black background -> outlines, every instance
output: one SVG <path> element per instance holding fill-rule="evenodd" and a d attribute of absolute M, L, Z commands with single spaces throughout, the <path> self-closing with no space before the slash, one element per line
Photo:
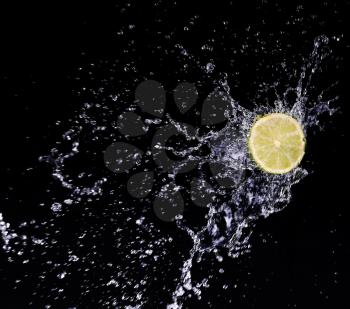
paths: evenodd
<path fill-rule="evenodd" d="M 230 15 L 235 26 L 239 29 L 257 21 L 262 13 L 261 1 L 229 4 L 209 3 L 163 4 L 158 12 L 146 3 L 128 6 L 125 2 L 118 5 L 96 3 L 90 4 L 64 4 L 59 2 L 42 4 L 1 4 L 0 13 L 1 52 L 0 65 L 0 93 L 1 119 L 0 123 L 1 153 L 1 209 L 9 222 L 16 222 L 34 216 L 30 205 L 39 199 L 49 179 L 48 171 L 41 167 L 38 171 L 27 171 L 28 166 L 36 167 L 39 154 L 46 153 L 55 140 L 54 122 L 67 117 L 84 102 L 85 98 L 79 91 L 84 82 L 74 79 L 78 74 L 78 68 L 101 59 L 109 59 L 125 47 L 122 42 L 114 40 L 115 34 L 122 25 L 131 22 L 152 27 L 154 18 L 165 13 L 168 27 L 180 27 L 187 18 L 195 13 L 209 21 Z M 350 287 L 347 263 L 350 257 L 348 237 L 349 233 L 347 154 L 348 141 L 345 137 L 349 79 L 347 71 L 349 55 L 346 17 L 349 13 L 349 6 L 344 0 L 314 3 L 304 3 L 305 15 L 317 14 L 319 23 L 309 26 L 310 38 L 321 34 L 344 33 L 342 45 L 334 52 L 345 58 L 335 76 L 340 82 L 338 89 L 340 110 L 329 122 L 325 130 L 315 135 L 308 141 L 309 157 L 314 172 L 295 187 L 293 201 L 284 211 L 258 223 L 252 238 L 252 251 L 230 266 L 230 259 L 224 261 L 230 271 L 221 276 L 236 276 L 238 287 L 223 290 L 219 280 L 205 292 L 203 298 L 210 301 L 213 308 L 350 308 L 350 303 L 347 293 Z M 30 282 L 21 290 L 14 290 L 11 284 L 12 276 L 16 271 L 6 264 L 6 255 L 1 255 L 0 271 L 3 271 L 0 308 L 26 308 L 31 295 Z M 297 3 L 265 3 L 264 10 L 271 13 L 271 28 L 280 27 L 280 20 L 294 12 Z M 143 50 L 144 32 L 137 33 L 140 49 L 135 52 L 144 56 L 144 61 L 156 66 L 156 60 Z M 81 308 L 95 308 L 99 306 L 87 303 Z M 124 9 L 130 10 L 129 15 L 122 14 Z M 197 308 L 196 304 L 189 304 L 189 308 Z M 56 308 L 68 308 L 61 303 Z M 276 11 L 277 6 L 282 9 L 282 13 Z"/>

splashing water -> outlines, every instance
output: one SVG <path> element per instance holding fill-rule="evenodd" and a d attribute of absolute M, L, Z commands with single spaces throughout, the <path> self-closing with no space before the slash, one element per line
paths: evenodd
<path fill-rule="evenodd" d="M 212 203 L 208 205 L 209 209 L 207 219 L 207 223 L 199 232 L 195 232 L 185 225 L 181 217 L 178 221 L 179 227 L 185 230 L 192 239 L 193 245 L 188 258 L 183 265 L 181 279 L 173 294 L 173 303 L 167 306 L 168 309 L 182 308 L 181 299 L 187 290 L 192 290 L 198 295 L 197 288 L 192 286 L 191 277 L 191 268 L 195 256 L 211 252 L 219 246 L 225 247 L 228 251 L 228 256 L 237 257 L 241 248 L 247 246 L 253 222 L 261 217 L 266 217 L 283 209 L 291 199 L 291 188 L 309 173 L 305 169 L 298 167 L 291 172 L 283 175 L 274 175 L 265 173 L 258 170 L 250 158 L 247 149 L 247 136 L 252 125 L 257 116 L 268 113 L 286 113 L 298 120 L 303 126 L 305 133 L 311 127 L 317 125 L 319 115 L 325 112 L 331 114 L 336 110 L 330 107 L 330 103 L 337 99 L 323 100 L 322 94 L 318 97 L 318 101 L 314 102 L 308 106 L 308 91 L 313 75 L 318 69 L 322 59 L 326 56 L 326 52 L 320 50 L 328 43 L 328 39 L 325 35 L 315 39 L 314 46 L 310 59 L 302 69 L 300 78 L 295 88 L 290 87 L 275 103 L 275 107 L 270 109 L 258 108 L 252 111 L 245 109 L 229 96 L 230 90 L 226 82 L 222 80 L 221 85 L 224 93 L 231 102 L 232 110 L 229 116 L 229 123 L 221 130 L 199 139 L 202 143 L 207 143 L 212 149 L 207 161 L 223 164 L 226 168 L 223 176 L 236 180 L 238 171 L 250 170 L 251 176 L 245 175 L 245 179 L 239 183 L 229 200 L 222 204 Z M 283 98 L 292 90 L 296 95 L 296 102 L 290 107 Z M 218 221 L 223 222 L 224 228 L 220 228 Z M 209 245 L 207 238 L 211 239 Z"/>
<path fill-rule="evenodd" d="M 327 89 L 319 94 L 316 100 L 311 100 L 309 94 L 313 77 L 320 69 L 322 60 L 331 52 L 328 46 L 329 39 L 325 35 L 315 38 L 313 50 L 301 68 L 300 77 L 295 85 L 290 85 L 280 92 L 278 82 L 264 90 L 274 89 L 276 96 L 273 106 L 257 104 L 250 110 L 241 106 L 233 97 L 226 74 L 221 74 L 219 79 L 212 83 L 217 85 L 216 90 L 229 105 L 225 113 L 228 122 L 222 129 L 203 133 L 199 130 L 191 130 L 174 120 L 168 115 L 165 120 L 158 119 L 145 121 L 145 131 L 152 131 L 160 125 L 171 124 L 189 141 L 195 142 L 195 146 L 182 150 L 167 145 L 166 150 L 184 159 L 168 173 L 171 181 L 183 166 L 194 163 L 199 171 L 208 164 L 213 168 L 218 165 L 226 168 L 217 170 L 214 177 L 219 181 L 224 179 L 230 182 L 230 187 L 220 187 L 214 191 L 206 173 L 201 173 L 197 180 L 204 194 L 212 197 L 206 206 L 204 225 L 194 226 L 183 213 L 175 217 L 176 227 L 187 235 L 192 243 L 190 250 L 184 255 L 178 280 L 172 292 L 172 301 L 163 305 L 169 309 L 180 309 L 191 292 L 200 299 L 203 287 L 208 286 L 208 278 L 196 283 L 191 272 L 194 263 L 199 262 L 204 254 L 217 254 L 218 247 L 226 251 L 228 256 L 234 258 L 249 250 L 249 239 L 256 220 L 282 210 L 290 202 L 292 186 L 309 174 L 303 167 L 298 167 L 288 174 L 282 175 L 267 174 L 257 169 L 247 150 L 247 137 L 251 126 L 258 115 L 277 112 L 291 115 L 301 123 L 306 136 L 311 127 L 319 126 L 319 116 L 324 113 L 331 115 L 336 111 L 330 105 L 339 98 L 327 98 Z M 118 250 L 107 266 L 97 266 L 98 262 L 86 269 L 101 270 L 109 274 L 110 279 L 103 283 L 107 287 L 113 287 L 116 292 L 114 296 L 101 296 L 101 304 L 131 308 L 140 308 L 149 302 L 148 296 L 157 273 L 155 265 L 162 261 L 167 265 L 171 265 L 169 259 L 175 243 L 173 238 L 163 234 L 148 211 L 137 209 L 124 200 L 121 196 L 108 204 L 114 206 L 104 214 L 110 216 L 109 229 L 114 231 L 113 247 Z M 49 154 L 39 159 L 52 165 L 52 175 L 68 193 L 61 202 L 53 201 L 50 206 L 54 217 L 44 228 L 50 233 L 51 226 L 61 229 L 57 220 L 72 208 L 82 204 L 89 213 L 83 215 L 88 217 L 95 215 L 87 206 L 93 201 L 105 201 L 104 197 L 114 195 L 118 187 L 108 190 L 107 184 L 113 182 L 106 173 L 93 170 L 77 173 L 68 173 L 69 162 L 94 153 L 91 148 L 101 140 L 115 137 L 115 133 L 107 135 L 108 130 L 103 120 L 99 120 L 89 115 L 99 112 L 103 117 L 111 114 L 109 107 L 97 104 L 86 104 L 75 120 L 73 126 L 63 134 L 63 140 Z M 17 253 L 10 243 L 21 236 L 20 230 L 27 224 L 19 226 L 15 234 L 0 212 L 0 230 L 4 244 L 3 249 L 9 253 Z M 82 259 L 89 261 L 88 254 L 80 256 L 68 244 L 66 248 L 69 258 L 65 265 L 73 265 Z M 57 280 L 64 280 L 70 274 L 56 265 L 52 271 L 57 273 Z M 44 246 L 48 241 L 31 236 L 31 241 L 34 248 Z M 77 231 L 79 244 L 88 233 L 88 228 Z M 198 155 L 195 151 L 206 146 L 209 150 L 207 155 Z M 205 66 L 206 73 L 211 74 L 215 68 L 215 64 L 210 63 Z M 158 191 L 158 196 L 166 198 L 169 190 L 165 189 Z M 86 150 L 86 139 L 91 141 L 90 149 Z M 68 152 L 58 148 L 63 146 L 70 147 Z M 14 248 L 21 246 L 20 241 L 16 241 Z M 144 274 L 141 279 L 137 274 L 140 270 Z M 58 243 L 53 236 L 51 245 Z M 88 283 L 84 282 L 86 290 L 90 290 Z M 290 95 L 295 98 L 291 104 L 289 99 Z M 94 259 L 99 260 L 98 254 L 94 253 Z M 150 162 L 146 154 L 145 164 Z M 127 110 L 134 111 L 133 105 Z"/>

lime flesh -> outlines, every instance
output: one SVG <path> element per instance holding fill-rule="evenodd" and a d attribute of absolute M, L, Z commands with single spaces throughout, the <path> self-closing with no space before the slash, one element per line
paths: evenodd
<path fill-rule="evenodd" d="M 281 174 L 288 173 L 297 166 L 298 166 L 304 155 L 305 151 L 305 137 L 302 127 L 298 121 L 289 115 L 280 113 L 272 113 L 259 118 L 252 126 L 248 140 L 249 151 L 254 161 L 260 168 L 266 172 L 276 174 Z"/>

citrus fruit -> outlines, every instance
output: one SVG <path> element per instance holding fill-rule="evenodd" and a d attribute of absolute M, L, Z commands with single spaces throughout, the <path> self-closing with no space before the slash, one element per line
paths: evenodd
<path fill-rule="evenodd" d="M 279 113 L 272 113 L 261 117 L 256 120 L 251 129 L 249 136 L 248 145 L 251 156 L 259 167 L 266 172 L 276 174 L 282 174 L 287 173 L 297 166 L 303 158 L 305 151 L 305 136 L 301 124 L 295 119 L 287 114 Z"/>

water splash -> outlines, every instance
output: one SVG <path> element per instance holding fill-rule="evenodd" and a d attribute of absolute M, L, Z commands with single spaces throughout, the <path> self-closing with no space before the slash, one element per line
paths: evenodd
<path fill-rule="evenodd" d="M 17 234 L 11 231 L 10 228 L 10 224 L 4 221 L 3 215 L 4 214 L 0 213 L 0 230 L 1 236 L 3 243 L 2 249 L 3 249 L 7 252 L 9 252 L 11 249 L 10 245 L 10 241 L 16 237 L 17 237 Z"/>
<path fill-rule="evenodd" d="M 180 280 L 173 294 L 173 302 L 166 307 L 170 309 L 177 309 L 182 308 L 186 292 L 193 291 L 196 296 L 200 295 L 198 289 L 192 285 L 191 270 L 194 258 L 210 252 L 219 247 L 227 248 L 228 256 L 237 257 L 242 252 L 242 248 L 249 247 L 248 243 L 254 221 L 261 217 L 266 217 L 281 210 L 287 206 L 292 196 L 291 192 L 292 186 L 309 174 L 304 168 L 298 167 L 289 173 L 282 175 L 273 175 L 259 171 L 251 160 L 246 146 L 248 133 L 253 122 L 259 115 L 267 113 L 285 113 L 290 115 L 301 123 L 306 135 L 310 128 L 318 124 L 319 116 L 324 113 L 331 115 L 336 111 L 330 104 L 338 99 L 337 97 L 327 100 L 323 100 L 323 94 L 319 95 L 317 101 L 309 102 L 308 93 L 313 76 L 320 68 L 321 62 L 330 52 L 327 46 L 329 40 L 325 35 L 315 38 L 314 47 L 310 57 L 302 68 L 299 80 L 295 87 L 288 87 L 282 95 L 277 97 L 274 108 L 260 107 L 252 111 L 242 108 L 236 101 L 230 97 L 230 90 L 226 80 L 221 81 L 222 90 L 226 96 L 231 101 L 232 111 L 229 116 L 228 124 L 221 130 L 198 139 L 211 147 L 210 155 L 206 160 L 211 163 L 218 163 L 225 166 L 224 177 L 236 180 L 238 171 L 250 170 L 250 176 L 245 175 L 245 179 L 236 187 L 228 201 L 224 203 L 210 203 L 207 218 L 207 223 L 200 231 L 196 232 L 187 226 L 182 217 L 177 219 L 179 228 L 185 230 L 192 240 L 193 244 L 188 256 L 183 265 Z M 284 99 L 289 92 L 294 92 L 296 96 L 296 102 L 291 106 Z"/>
<path fill-rule="evenodd" d="M 218 260 L 223 260 L 218 254 L 218 248 L 226 251 L 227 256 L 235 258 L 250 250 L 249 238 L 256 220 L 282 210 L 290 202 L 292 186 L 309 174 L 305 168 L 298 167 L 286 175 L 269 175 L 256 168 L 247 151 L 246 140 L 251 126 L 258 115 L 275 112 L 290 114 L 302 124 L 306 137 L 311 127 L 319 127 L 319 116 L 325 113 L 331 115 L 337 110 L 330 105 L 339 98 L 328 96 L 329 89 L 322 90 L 316 99 L 311 95 L 313 77 L 322 67 L 322 61 L 331 53 L 328 36 L 320 36 L 315 39 L 312 52 L 305 60 L 299 71 L 300 75 L 296 83 L 284 87 L 277 81 L 271 85 L 262 85 L 262 93 L 274 90 L 275 100 L 266 104 L 253 101 L 254 109 L 244 108 L 234 97 L 227 74 L 223 73 L 215 80 L 212 74 L 218 69 L 214 62 L 207 62 L 203 69 L 215 86 L 215 90 L 230 106 L 225 113 L 227 122 L 223 128 L 216 130 L 192 130 L 168 116 L 164 119 L 145 119 L 144 132 L 150 132 L 161 125 L 170 124 L 189 141 L 195 142 L 193 146 L 181 150 L 167 145 L 165 150 L 185 159 L 168 173 L 170 184 L 161 187 L 179 190 L 183 187 L 172 184 L 178 171 L 190 162 L 196 162 L 201 190 L 211 198 L 206 205 L 203 225 L 194 225 L 184 214 L 176 217 L 176 228 L 191 241 L 190 249 L 184 252 L 180 265 L 170 262 L 176 241 L 161 230 L 150 210 L 137 208 L 122 195 L 126 188 L 112 177 L 101 164 L 101 152 L 91 149 L 105 147 L 106 142 L 118 138 L 115 132 L 117 125 L 114 120 L 116 105 L 86 103 L 71 122 L 72 124 L 48 155 L 40 157 L 40 161 L 48 163 L 52 168 L 52 177 L 65 192 L 61 201 L 50 201 L 48 206 L 52 211 L 54 217 L 40 226 L 49 237 L 43 239 L 31 236 L 33 249 L 39 252 L 54 249 L 57 244 L 56 235 L 65 228 L 55 219 L 67 215 L 75 207 L 81 207 L 82 219 L 100 215 L 90 209 L 90 203 L 103 201 L 108 204 L 108 209 L 104 211 L 103 218 L 108 217 L 108 225 L 85 227 L 74 235 L 76 243 L 80 244 L 91 234 L 95 244 L 99 239 L 99 234 L 90 230 L 104 228 L 113 235 L 113 259 L 105 266 L 97 265 L 100 257 L 95 245 L 87 252 L 78 255 L 79 247 L 72 244 L 62 245 L 62 250 L 67 251 L 67 258 L 63 261 L 46 261 L 42 264 L 54 265 L 50 271 L 45 270 L 40 274 L 44 279 L 39 285 L 44 285 L 48 272 L 54 272 L 57 280 L 67 280 L 71 274 L 65 269 L 80 262 L 89 264 L 86 271 L 101 271 L 106 274 L 100 281 L 100 285 L 113 289 L 113 293 L 101 296 L 101 302 L 106 306 L 122 306 L 126 308 L 141 308 L 151 303 L 150 291 L 158 278 L 158 266 L 167 265 L 180 266 L 179 275 L 173 290 L 171 284 L 167 291 L 172 300 L 161 304 L 170 309 L 181 309 L 191 293 L 200 299 L 204 288 L 209 287 L 209 279 L 205 278 L 197 282 L 192 273 L 193 263 L 199 263 L 204 255 L 215 254 Z M 18 237 L 3 220 L 0 213 L 0 228 L 5 250 L 10 251 L 11 242 Z M 113 103 L 127 106 L 126 110 L 132 112 L 137 108 L 122 96 L 128 96 L 122 91 L 111 98 Z M 206 165 L 215 170 L 215 180 L 219 185 L 213 190 L 209 173 L 200 172 Z M 81 160 L 91 162 L 100 168 L 84 167 L 82 172 L 73 165 Z M 20 239 L 15 245 L 20 257 L 27 248 Z M 20 231 L 30 225 L 35 226 L 39 223 L 35 221 L 20 225 L 14 229 Z M 167 199 L 170 190 L 161 189 L 157 193 Z M 146 150 L 143 163 L 148 165 L 152 157 Z M 207 155 L 197 155 L 198 151 L 205 146 L 209 149 Z M 89 294 L 91 283 L 85 281 L 81 284 Z M 180 52 L 186 59 L 193 58 L 187 51 Z M 210 46 L 204 46 L 203 50 L 211 50 Z"/>

